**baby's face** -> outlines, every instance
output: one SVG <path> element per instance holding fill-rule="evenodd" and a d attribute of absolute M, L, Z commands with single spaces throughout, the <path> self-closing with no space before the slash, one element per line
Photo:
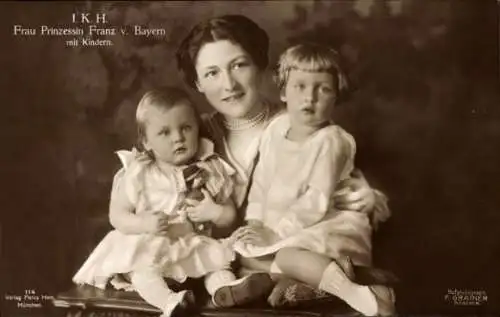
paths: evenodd
<path fill-rule="evenodd" d="M 331 113 L 337 97 L 336 80 L 334 76 L 327 72 L 315 72 L 305 71 L 298 69 L 292 69 L 289 74 L 287 83 L 281 96 L 281 100 L 286 102 L 288 112 L 291 118 L 292 123 L 312 127 L 320 127 L 331 118 Z"/>
<path fill-rule="evenodd" d="M 144 148 L 152 150 L 157 160 L 176 165 L 187 164 L 196 154 L 198 150 L 199 127 L 195 112 L 192 107 L 186 102 L 181 102 L 176 104 L 171 108 L 167 110 L 152 107 L 149 111 L 146 119 Z"/>

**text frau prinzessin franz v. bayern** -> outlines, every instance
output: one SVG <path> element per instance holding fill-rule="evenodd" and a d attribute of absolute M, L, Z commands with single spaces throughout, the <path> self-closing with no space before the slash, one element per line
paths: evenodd
<path fill-rule="evenodd" d="M 48 36 L 46 37 L 54 36 L 112 36 L 123 35 L 121 36 L 129 35 L 151 37 L 162 37 L 166 35 L 166 30 L 162 28 L 150 28 L 139 25 L 135 25 L 130 27 L 102 27 L 98 25 L 89 25 L 85 27 L 66 27 L 42 25 L 38 27 L 29 27 L 18 24 L 13 26 L 13 36 Z"/>

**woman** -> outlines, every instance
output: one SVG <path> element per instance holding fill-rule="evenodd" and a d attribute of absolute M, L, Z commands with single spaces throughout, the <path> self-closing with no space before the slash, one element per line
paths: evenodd
<path fill-rule="evenodd" d="M 246 206 L 246 200 L 253 170 L 258 159 L 258 148 L 262 132 L 276 115 L 280 112 L 281 108 L 268 102 L 261 94 L 261 83 L 264 82 L 265 71 L 268 65 L 268 55 L 269 41 L 266 32 L 248 18 L 238 15 L 227 15 L 210 19 L 195 26 L 181 44 L 177 53 L 177 62 L 186 83 L 204 95 L 216 112 L 204 118 L 206 131 L 215 143 L 215 149 L 226 161 L 230 162 L 237 172 L 234 198 L 238 211 L 238 219 L 235 223 L 235 227 L 241 225 Z M 370 188 L 359 171 L 354 177 L 344 182 L 336 197 L 336 208 L 365 212 L 370 211 L 375 224 L 389 216 L 385 196 L 381 193 Z M 272 260 L 268 259 L 260 259 L 248 260 L 242 259 L 243 269 L 270 272 Z M 367 254 L 366 264 L 371 264 L 371 255 Z M 202 201 L 196 208 L 204 208 Z"/>

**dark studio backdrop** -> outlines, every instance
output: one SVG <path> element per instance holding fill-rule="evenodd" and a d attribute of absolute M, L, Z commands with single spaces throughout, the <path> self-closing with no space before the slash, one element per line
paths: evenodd
<path fill-rule="evenodd" d="M 155 85 L 180 84 L 173 58 L 176 47 L 194 24 L 211 16 L 227 13 L 245 14 L 265 29 L 271 38 L 270 61 L 275 64 L 278 54 L 289 44 L 305 39 L 331 44 L 340 51 L 356 89 L 349 100 L 337 108 L 335 120 L 356 137 L 358 148 L 357 163 L 372 185 L 387 194 L 393 215 L 374 235 L 375 266 L 394 271 L 402 281 L 396 289 L 398 310 L 402 314 L 473 313 L 500 313 L 500 207 L 500 176 L 499 21 L 500 5 L 495 1 L 435 1 L 427 0 L 367 1 L 242 2 L 62 3 L 1 3 L 1 72 L 3 185 L 1 257 L 3 294 L 23 294 L 26 289 L 52 295 L 69 287 L 72 276 L 108 228 L 107 209 L 112 177 L 120 166 L 114 151 L 133 146 L 135 130 L 133 118 L 136 105 L 143 91 Z M 35 28 L 45 25 L 72 27 L 72 12 L 106 13 L 110 26 L 141 26 L 166 30 L 162 37 L 110 36 L 113 47 L 68 47 L 64 36 L 13 36 L 13 26 L 17 24 Z M 489 299 L 480 306 L 456 306 L 444 299 L 449 289 L 485 291 Z M 203 110 L 209 109 L 201 97 L 193 93 Z M 3 308 L 8 310 L 13 303 L 3 299 Z"/>

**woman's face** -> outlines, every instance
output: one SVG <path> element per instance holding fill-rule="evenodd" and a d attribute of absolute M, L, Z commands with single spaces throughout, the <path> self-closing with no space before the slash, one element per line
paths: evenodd
<path fill-rule="evenodd" d="M 238 45 L 228 40 L 221 40 L 203 45 L 199 51 L 195 66 L 198 79 L 197 84 L 198 90 L 205 95 L 209 103 L 219 112 L 225 116 L 231 118 L 243 118 L 251 115 L 260 109 L 259 85 L 261 81 L 261 72 L 255 64 L 249 54 Z"/>

